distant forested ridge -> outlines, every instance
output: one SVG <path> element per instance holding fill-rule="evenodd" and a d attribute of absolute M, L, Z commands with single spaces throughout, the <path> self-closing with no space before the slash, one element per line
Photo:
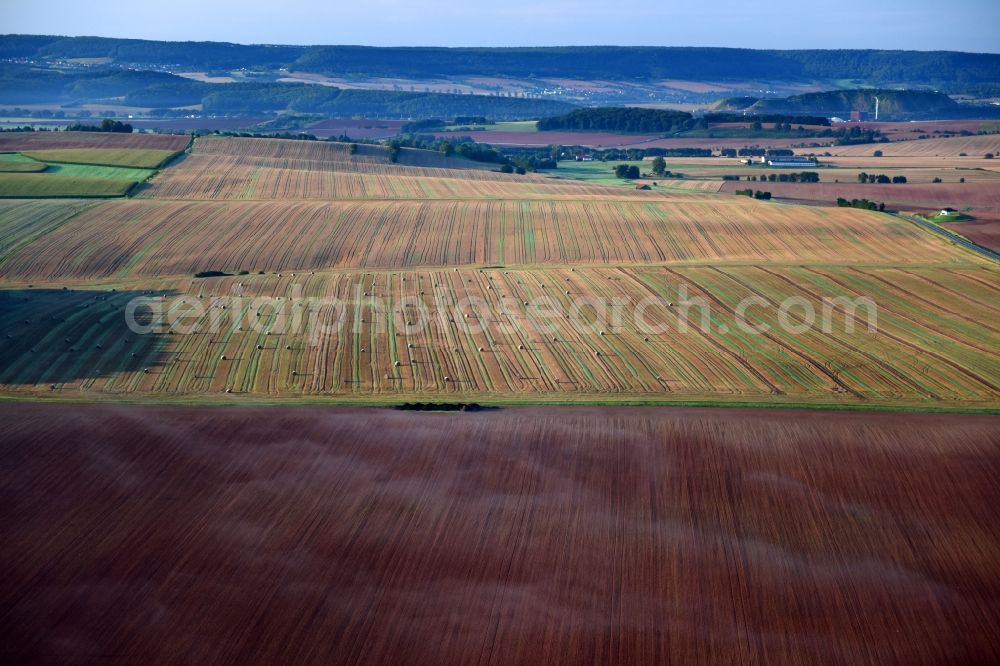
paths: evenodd
<path fill-rule="evenodd" d="M 118 65 L 160 68 L 235 69 L 271 69 L 279 67 L 338 76 L 360 75 L 422 79 L 473 74 L 529 78 L 551 77 L 623 80 L 642 80 L 668 78 L 729 81 L 746 79 L 795 81 L 843 79 L 858 80 L 873 84 L 979 84 L 1000 82 L 1000 54 L 982 54 L 942 51 L 826 50 L 763 50 L 695 47 L 619 47 L 613 46 L 510 48 L 477 48 L 243 45 L 214 42 L 167 42 L 113 38 L 0 35 L 0 58 L 43 59 L 105 58 Z"/>
<path fill-rule="evenodd" d="M 187 67 L 199 69 L 239 68 L 244 67 L 281 67 L 293 62 L 305 52 L 306 47 L 295 46 L 245 45 L 221 42 L 180 42 L 94 37 L 72 37 L 25 35 L 1 35 L 0 40 L 0 58 L 63 59 L 90 58 L 108 58 L 115 64 L 130 65 L 140 64 L 164 67 Z"/>
<path fill-rule="evenodd" d="M 66 72 L 20 64 L 0 64 L 0 103 L 12 105 L 50 103 L 71 107 L 87 102 L 110 101 L 127 106 L 163 109 L 201 105 L 205 113 L 229 115 L 254 115 L 282 112 L 314 113 L 335 116 L 352 116 L 416 118 L 468 116 L 487 116 L 497 120 L 534 118 L 562 113 L 577 107 L 561 101 L 529 98 L 392 91 L 343 89 L 302 83 L 246 82 L 218 84 L 205 83 L 163 72 L 128 70 L 96 70 L 88 68 Z"/>

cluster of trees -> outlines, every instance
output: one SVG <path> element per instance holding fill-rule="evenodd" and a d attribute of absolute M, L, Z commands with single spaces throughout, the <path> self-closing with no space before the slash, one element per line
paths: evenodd
<path fill-rule="evenodd" d="M 704 134 L 709 128 L 711 123 L 736 122 L 750 122 L 753 130 L 759 131 L 763 129 L 763 122 L 774 122 L 775 130 L 788 132 L 792 130 L 792 123 L 829 126 L 830 122 L 826 117 L 772 114 L 747 116 L 738 114 L 712 113 L 697 117 L 685 112 L 671 110 L 649 109 L 634 107 L 601 107 L 575 110 L 560 116 L 541 119 L 538 123 L 538 130 L 602 131 L 663 134 L 670 133 L 697 132 Z M 836 136 L 836 131 L 828 130 L 801 131 L 811 136 Z"/>
<path fill-rule="evenodd" d="M 774 123 L 781 126 L 781 128 L 790 130 L 792 125 L 806 125 L 831 126 L 829 117 L 816 115 L 795 115 L 771 113 L 759 114 L 725 113 L 707 113 L 702 116 L 704 120 L 710 123 Z"/>
<path fill-rule="evenodd" d="M 390 140 L 387 144 L 391 160 L 396 161 L 400 149 L 404 147 L 438 151 L 445 156 L 455 156 L 480 162 L 500 165 L 500 170 L 506 173 L 516 173 L 520 174 L 541 169 L 557 169 L 558 146 L 549 150 L 527 149 L 512 149 L 502 152 L 486 144 L 477 143 L 467 137 L 457 137 L 441 138 L 431 135 L 407 134 Z"/>
<path fill-rule="evenodd" d="M 634 107 L 604 107 L 598 108 L 578 109 L 559 116 L 544 118 L 538 121 L 538 129 L 543 131 L 556 130 L 599 131 L 659 133 L 675 132 L 688 127 L 692 119 L 691 114 L 681 111 L 640 108 Z"/>
<path fill-rule="evenodd" d="M 757 191 L 747 188 L 749 189 L 737 190 L 736 189 L 735 194 L 749 197 L 760 200 L 770 200 L 772 197 L 772 193 L 768 191 Z"/>
<path fill-rule="evenodd" d="M 509 161 L 505 156 L 488 145 L 476 143 L 466 137 L 460 137 L 444 139 L 431 135 L 405 134 L 387 141 L 391 158 L 394 154 L 398 155 L 398 150 L 403 147 L 437 151 L 449 156 L 457 156 L 476 161 L 488 163 L 504 164 Z"/>
<path fill-rule="evenodd" d="M 635 165 L 619 164 L 614 167 L 615 177 L 623 179 L 639 179 L 641 175 L 639 167 Z"/>
<path fill-rule="evenodd" d="M 869 174 L 862 172 L 858 174 L 857 179 L 859 183 L 896 184 L 903 184 L 907 183 L 907 178 L 904 176 L 894 176 L 890 178 L 884 174 Z"/>
<path fill-rule="evenodd" d="M 752 175 L 747 178 L 753 181 L 781 182 L 804 183 L 816 183 L 820 182 L 820 177 L 819 173 L 810 171 L 804 171 L 802 172 L 790 172 L 762 174 L 760 176 Z"/>
<path fill-rule="evenodd" d="M 720 154 L 724 157 L 736 157 L 737 155 L 750 157 L 757 156 L 765 156 L 769 158 L 780 157 L 789 157 L 794 155 L 794 151 L 790 149 L 755 147 L 745 147 L 738 149 L 721 149 Z"/>
<path fill-rule="evenodd" d="M 838 207 L 845 207 L 883 211 L 885 210 L 885 202 L 876 204 L 876 203 L 867 199 L 854 199 L 848 200 L 838 196 L 837 203 Z"/>
<path fill-rule="evenodd" d="M 99 125 L 90 125 L 78 123 L 66 127 L 66 131 L 93 132 L 132 133 L 134 128 L 131 124 L 126 123 L 108 118 L 107 118 Z"/>
<path fill-rule="evenodd" d="M 863 129 L 856 125 L 854 125 L 849 128 L 841 128 L 834 133 L 835 138 L 834 145 L 852 145 L 868 143 L 883 142 L 888 140 L 884 135 L 873 129 Z"/>

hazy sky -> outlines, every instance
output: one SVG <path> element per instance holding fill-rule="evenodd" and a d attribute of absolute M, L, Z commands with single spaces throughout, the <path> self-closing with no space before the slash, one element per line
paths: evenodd
<path fill-rule="evenodd" d="M 874 48 L 1000 52 L 1000 0 L 662 0 L 625 2 L 609 0 L 289 0 L 167 0 L 127 2 L 110 5 L 76 0 L 0 0 L 0 32 L 128 37 L 170 40 L 208 40 L 246 43 L 489 46 L 613 44 L 620 45 L 679 45 L 772 48 Z"/>

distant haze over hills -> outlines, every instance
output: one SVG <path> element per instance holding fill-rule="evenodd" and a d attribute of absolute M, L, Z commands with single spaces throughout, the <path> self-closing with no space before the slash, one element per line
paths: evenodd
<path fill-rule="evenodd" d="M 93 37 L 66 37 L 31 35 L 0 35 L 0 59 L 101 59 L 108 64 L 168 69 L 195 68 L 202 70 L 243 68 L 286 69 L 338 76 L 424 78 L 474 75 L 529 78 L 562 77 L 581 79 L 642 80 L 650 79 L 804 81 L 823 81 L 847 79 L 868 84 L 901 84 L 950 87 L 1000 82 L 1000 55 L 941 51 L 815 50 L 761 50 L 691 47 L 627 47 L 605 46 L 517 48 L 474 48 L 244 45 L 218 42 L 171 42 Z"/>

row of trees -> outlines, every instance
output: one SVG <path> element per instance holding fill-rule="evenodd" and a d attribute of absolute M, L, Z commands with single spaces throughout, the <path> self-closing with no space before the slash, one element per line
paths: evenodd
<path fill-rule="evenodd" d="M 903 184 L 907 183 L 907 178 L 904 176 L 896 176 L 890 177 L 883 174 L 869 174 L 862 172 L 858 174 L 857 179 L 859 183 L 896 184 Z"/>
<path fill-rule="evenodd" d="M 850 200 L 842 197 L 838 197 L 837 202 L 838 207 L 846 207 L 870 210 L 885 211 L 885 206 L 884 202 L 876 204 L 877 203 L 864 198 L 860 199 L 855 198 Z"/>
<path fill-rule="evenodd" d="M 94 132 L 131 133 L 133 133 L 133 125 L 108 118 L 102 121 L 101 125 L 89 125 L 78 123 L 68 126 L 65 131 Z"/>
<path fill-rule="evenodd" d="M 747 196 L 759 200 L 771 200 L 772 196 L 772 193 L 768 191 L 757 191 L 747 188 L 749 189 L 736 190 L 734 194 L 738 195 Z"/>

